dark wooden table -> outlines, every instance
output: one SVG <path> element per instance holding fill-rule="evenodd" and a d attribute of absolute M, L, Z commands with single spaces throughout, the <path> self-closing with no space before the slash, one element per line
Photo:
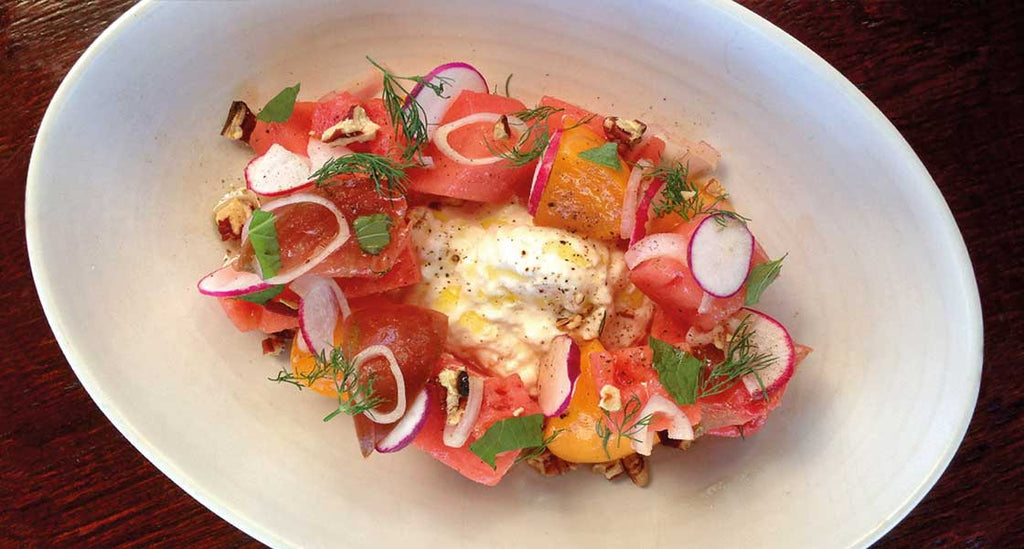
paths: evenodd
<path fill-rule="evenodd" d="M 987 3 L 907 0 L 899 2 L 743 2 L 823 56 L 862 90 L 894 122 L 926 164 L 949 203 L 970 250 L 982 296 L 986 333 L 983 384 L 971 428 L 952 465 L 921 505 L 879 543 L 877 547 L 1024 547 L 1024 415 L 1024 98 L 1024 3 L 1013 0 Z M 0 546 L 225 545 L 254 547 L 257 543 L 198 504 L 144 459 L 100 413 L 69 368 L 46 323 L 32 284 L 25 245 L 23 209 L 26 172 L 34 136 L 45 109 L 59 82 L 90 42 L 133 2 L 128 1 L 78 2 L 5 0 L 0 6 L 0 269 L 5 281 L 0 287 L 0 357 Z"/>

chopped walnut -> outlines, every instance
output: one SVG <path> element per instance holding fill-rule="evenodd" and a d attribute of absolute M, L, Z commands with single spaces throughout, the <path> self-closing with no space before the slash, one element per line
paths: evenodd
<path fill-rule="evenodd" d="M 593 472 L 603 475 L 607 480 L 611 481 L 625 473 L 625 468 L 622 463 L 622 460 L 615 460 L 607 462 L 594 464 L 592 467 Z"/>
<path fill-rule="evenodd" d="M 562 331 L 570 331 L 575 329 L 582 325 L 583 321 L 583 316 L 575 313 L 574 315 L 557 320 L 555 324 L 556 328 Z"/>
<path fill-rule="evenodd" d="M 648 466 L 648 461 L 645 456 L 638 454 L 630 454 L 621 460 L 623 466 L 626 472 L 634 484 L 639 487 L 643 487 L 648 485 L 650 480 Z"/>
<path fill-rule="evenodd" d="M 250 191 L 243 189 L 225 194 L 214 210 L 214 220 L 223 241 L 236 240 L 241 238 L 242 229 L 254 210 L 260 206 L 258 197 Z"/>
<path fill-rule="evenodd" d="M 294 332 L 290 330 L 284 330 L 286 331 L 277 332 L 262 340 L 262 349 L 264 355 L 278 355 L 286 348 L 288 340 L 294 336 Z"/>
<path fill-rule="evenodd" d="M 646 124 L 638 120 L 623 119 L 618 117 L 605 117 L 603 126 L 607 140 L 618 143 L 620 154 L 629 150 L 640 142 L 647 128 Z"/>
<path fill-rule="evenodd" d="M 229 139 L 248 143 L 257 120 L 255 116 L 244 102 L 240 101 L 233 101 L 229 109 L 229 113 L 221 131 L 221 135 Z"/>
<path fill-rule="evenodd" d="M 618 388 L 610 384 L 606 384 L 600 388 L 600 400 L 598 405 L 600 408 L 609 412 L 615 412 L 621 410 L 622 407 L 621 394 Z"/>
<path fill-rule="evenodd" d="M 463 369 L 446 368 L 439 373 L 438 378 L 439 383 L 446 389 L 445 412 L 446 410 L 447 423 L 455 425 L 460 421 L 464 411 L 460 407 L 460 403 L 462 395 L 460 389 L 460 379 L 465 370 Z"/>
<path fill-rule="evenodd" d="M 566 461 L 556 456 L 549 451 L 546 450 L 539 455 L 527 459 L 526 462 L 529 466 L 542 475 L 547 477 L 554 476 L 559 476 L 575 469 L 578 465 Z"/>
<path fill-rule="evenodd" d="M 493 130 L 493 136 L 495 140 L 501 140 L 510 138 L 512 134 L 511 126 L 510 126 L 507 115 L 501 115 L 495 124 Z"/>
<path fill-rule="evenodd" d="M 342 146 L 353 143 L 370 141 L 375 138 L 380 126 L 371 120 L 362 106 L 356 105 L 351 110 L 345 119 L 325 130 L 320 137 L 321 142 Z"/>

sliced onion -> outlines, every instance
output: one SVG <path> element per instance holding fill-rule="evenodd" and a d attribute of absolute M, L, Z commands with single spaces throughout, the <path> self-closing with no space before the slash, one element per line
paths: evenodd
<path fill-rule="evenodd" d="M 385 437 L 376 443 L 375 447 L 378 452 L 386 453 L 395 452 L 402 449 L 412 442 L 425 424 L 431 404 L 431 400 L 429 392 L 425 387 L 413 400 L 404 416 Z"/>
<path fill-rule="evenodd" d="M 624 260 L 628 268 L 632 270 L 645 261 L 658 257 L 669 257 L 682 262 L 686 260 L 688 251 L 686 238 L 676 233 L 657 233 L 645 237 L 629 248 L 624 255 Z"/>
<path fill-rule="evenodd" d="M 280 196 L 292 193 L 311 185 L 309 178 L 311 164 L 308 158 L 292 152 L 280 145 L 275 143 L 263 154 L 251 160 L 245 169 L 245 175 L 246 185 L 249 190 L 261 196 Z"/>
<path fill-rule="evenodd" d="M 687 262 L 695 280 L 705 292 L 715 297 L 723 298 L 735 295 L 742 287 L 747 277 L 754 249 L 755 241 L 745 223 L 734 218 L 720 215 L 710 215 L 700 222 L 690 239 L 687 256 Z"/>
<path fill-rule="evenodd" d="M 264 281 L 256 274 L 246 271 L 239 271 L 234 268 L 236 261 L 232 262 L 216 270 L 202 278 L 197 284 L 198 291 L 202 294 L 217 297 L 234 297 L 267 289 L 272 285 Z"/>
<path fill-rule="evenodd" d="M 550 178 L 552 170 L 557 155 L 563 131 L 560 129 L 554 132 L 538 163 L 534 173 L 528 203 L 528 212 L 532 215 L 536 215 L 544 191 Z"/>
<path fill-rule="evenodd" d="M 643 417 L 657 413 L 668 417 L 671 422 L 667 432 L 670 439 L 677 440 L 694 440 L 694 434 L 691 422 L 688 417 L 675 403 L 664 397 L 656 394 L 651 397 L 641 411 L 638 417 Z M 642 455 L 649 456 L 653 448 L 654 436 L 653 430 L 648 427 L 637 434 L 631 444 L 632 448 Z"/>
<path fill-rule="evenodd" d="M 425 116 L 424 124 L 427 129 L 428 138 L 433 138 L 434 132 L 451 105 L 462 91 L 467 90 L 482 93 L 488 93 L 489 89 L 486 81 L 480 72 L 471 65 L 461 62 L 452 62 L 438 66 L 423 77 L 423 82 L 427 82 L 432 84 L 443 85 L 443 94 L 439 95 L 433 90 L 422 83 L 418 83 L 411 91 L 404 104 L 404 108 L 409 108 L 414 99 L 421 109 L 421 116 Z"/>
<path fill-rule="evenodd" d="M 651 165 L 645 160 L 640 160 L 631 170 L 626 189 L 621 211 L 621 217 L 620 236 L 624 239 L 631 239 L 634 233 L 637 211 L 637 205 L 639 198 L 640 184 L 643 179 L 643 171 Z"/>
<path fill-rule="evenodd" d="M 320 196 L 307 193 L 301 193 L 279 199 L 261 206 L 262 211 L 272 211 L 285 206 L 301 203 L 312 203 L 320 205 L 328 209 L 335 216 L 338 226 L 338 234 L 324 246 L 322 250 L 314 256 L 306 260 L 302 265 L 284 273 L 279 273 L 275 276 L 264 281 L 269 285 L 287 284 L 308 272 L 341 247 L 350 238 L 350 229 L 344 216 L 331 201 Z M 243 242 L 248 234 L 248 228 L 251 218 L 243 228 Z"/>
<path fill-rule="evenodd" d="M 653 206 L 654 199 L 661 191 L 664 185 L 664 181 L 656 179 L 651 181 L 644 193 L 642 198 L 635 212 L 635 218 L 633 230 L 630 240 L 631 246 L 645 237 L 647 233 L 647 226 Z"/>
<path fill-rule="evenodd" d="M 581 352 L 577 343 L 569 335 L 559 335 L 552 340 L 548 352 L 542 360 L 538 370 L 538 402 L 542 412 L 547 417 L 557 416 L 564 412 L 569 405 L 576 381 L 580 374 Z"/>
<path fill-rule="evenodd" d="M 437 128 L 432 141 L 439 151 L 454 162 L 464 165 L 477 166 L 494 164 L 502 160 L 502 157 L 493 155 L 479 158 L 469 158 L 454 149 L 448 141 L 448 136 L 454 131 L 468 125 L 480 123 L 495 123 L 501 118 L 501 114 L 484 112 L 472 114 L 441 126 Z M 525 131 L 526 124 L 519 118 L 508 116 L 509 125 L 516 131 L 517 137 Z"/>
<path fill-rule="evenodd" d="M 469 393 L 466 406 L 460 421 L 455 426 L 446 422 L 443 435 L 443 441 L 446 446 L 454 448 L 460 448 L 465 444 L 475 424 L 480 412 L 483 396 L 484 383 L 482 378 L 470 376 L 469 381 Z"/>
<path fill-rule="evenodd" d="M 381 345 L 373 345 L 358 353 L 352 360 L 353 366 L 358 370 L 366 361 L 374 358 L 383 357 L 388 361 L 389 367 L 395 379 L 397 393 L 397 402 L 390 412 L 384 413 L 371 410 L 364 412 L 368 419 L 379 424 L 390 424 L 398 420 L 405 414 L 406 408 L 405 383 L 403 374 L 393 353 L 388 347 Z"/>

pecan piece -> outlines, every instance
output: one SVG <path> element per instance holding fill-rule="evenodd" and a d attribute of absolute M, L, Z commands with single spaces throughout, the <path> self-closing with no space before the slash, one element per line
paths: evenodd
<path fill-rule="evenodd" d="M 226 194 L 214 209 L 214 221 L 223 241 L 239 240 L 244 226 L 255 209 L 259 208 L 260 204 L 258 197 L 250 191 L 243 189 Z"/>
<path fill-rule="evenodd" d="M 605 135 L 608 141 L 618 143 L 618 148 L 620 153 L 625 153 L 640 142 L 647 128 L 646 124 L 638 120 L 623 119 L 618 117 L 605 117 L 603 125 Z"/>
<path fill-rule="evenodd" d="M 622 463 L 622 460 L 614 460 L 607 462 L 594 464 L 592 467 L 593 472 L 603 475 L 607 480 L 611 481 L 625 473 L 625 468 Z"/>
<path fill-rule="evenodd" d="M 493 136 L 495 140 L 501 140 L 510 138 L 512 134 L 511 126 L 510 126 L 507 115 L 501 115 L 495 124 L 493 130 Z"/>
<path fill-rule="evenodd" d="M 536 471 L 545 477 L 558 476 L 562 475 L 576 468 L 576 464 L 568 462 L 556 456 L 549 451 L 546 450 L 537 456 L 532 457 L 526 460 L 527 464 Z"/>
<path fill-rule="evenodd" d="M 381 127 L 371 120 L 363 107 L 359 105 L 354 105 L 346 117 L 346 118 L 324 131 L 320 137 L 321 142 L 344 146 L 352 143 L 372 141 Z"/>
<path fill-rule="evenodd" d="M 248 143 L 257 120 L 255 116 L 245 103 L 241 101 L 233 101 L 229 109 L 228 115 L 221 132 L 221 135 L 229 139 Z"/>
<path fill-rule="evenodd" d="M 626 472 L 634 484 L 639 487 L 646 487 L 649 483 L 648 459 L 644 456 L 639 454 L 632 454 L 625 457 L 621 460 Z"/>
<path fill-rule="evenodd" d="M 270 336 L 262 340 L 262 349 L 264 355 L 279 355 L 286 347 L 288 342 L 294 335 L 294 330 L 285 330 L 270 335 Z"/>

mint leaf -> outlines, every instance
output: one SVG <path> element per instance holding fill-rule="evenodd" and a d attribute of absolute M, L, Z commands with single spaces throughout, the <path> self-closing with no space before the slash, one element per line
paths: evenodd
<path fill-rule="evenodd" d="M 622 167 L 617 152 L 617 145 L 614 143 L 607 143 L 598 147 L 580 152 L 578 156 L 593 163 L 618 170 Z"/>
<path fill-rule="evenodd" d="M 261 210 L 255 210 L 250 221 L 248 236 L 261 270 L 262 278 L 266 280 L 277 275 L 282 266 L 279 245 L 277 238 L 274 214 Z"/>
<path fill-rule="evenodd" d="M 783 260 L 789 255 L 787 254 L 781 258 L 756 265 L 751 270 L 746 281 L 747 287 L 747 291 L 744 304 L 748 306 L 758 303 L 762 293 L 777 277 L 780 273 Z"/>
<path fill-rule="evenodd" d="M 256 116 L 257 119 L 266 122 L 284 123 L 291 117 L 300 88 L 300 84 L 298 83 L 292 87 L 285 88 L 267 103 L 264 107 Z"/>
<path fill-rule="evenodd" d="M 470 445 L 469 449 L 483 461 L 492 467 L 496 469 L 496 456 L 501 453 L 513 450 L 538 447 L 544 445 L 543 430 L 544 417 L 541 413 L 526 416 L 509 418 L 497 421 L 488 429 L 482 437 Z"/>
<path fill-rule="evenodd" d="M 285 285 L 275 285 L 263 290 L 241 295 L 235 297 L 235 299 L 249 302 L 261 305 L 265 305 L 270 300 L 282 293 L 285 288 Z"/>
<path fill-rule="evenodd" d="M 696 400 L 700 375 L 704 366 L 702 361 L 666 342 L 650 337 L 649 342 L 654 353 L 653 365 L 658 373 L 659 381 L 676 402 L 680 405 L 694 404 Z"/>
<path fill-rule="evenodd" d="M 393 220 L 388 214 L 379 213 L 368 216 L 357 217 L 352 223 L 359 247 L 367 254 L 378 255 L 384 250 L 391 241 L 390 230 Z"/>

